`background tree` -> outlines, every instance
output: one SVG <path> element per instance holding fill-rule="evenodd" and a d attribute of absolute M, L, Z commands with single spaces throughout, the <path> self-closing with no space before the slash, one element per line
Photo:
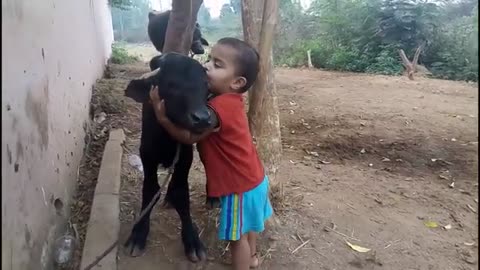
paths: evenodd
<path fill-rule="evenodd" d="M 279 115 L 276 86 L 274 80 L 272 53 L 272 48 L 274 33 L 278 15 L 278 0 L 242 0 L 242 19 L 244 34 L 244 40 L 256 48 L 260 55 L 260 71 L 257 80 L 254 84 L 249 92 L 249 105 L 248 114 L 250 129 L 256 141 L 260 156 L 264 162 L 267 172 L 273 184 L 276 185 L 276 173 L 278 170 L 281 153 L 281 140 Z"/>
<path fill-rule="evenodd" d="M 125 10 L 129 9 L 133 4 L 133 0 L 109 0 L 109 4 L 114 8 L 117 8 Z"/>
<path fill-rule="evenodd" d="M 203 28 L 208 27 L 211 21 L 211 16 L 209 10 L 202 4 L 199 9 L 198 14 L 198 22 L 201 26 Z"/>
<path fill-rule="evenodd" d="M 149 40 L 146 26 L 148 23 L 148 13 L 151 9 L 150 0 L 132 0 L 119 2 L 121 0 L 116 0 L 117 2 L 114 6 L 112 2 L 112 22 L 115 40 L 119 41 L 134 42 L 148 42 Z"/>
<path fill-rule="evenodd" d="M 234 14 L 241 15 L 241 0 L 230 0 L 230 6 L 231 6 L 234 13 Z"/>

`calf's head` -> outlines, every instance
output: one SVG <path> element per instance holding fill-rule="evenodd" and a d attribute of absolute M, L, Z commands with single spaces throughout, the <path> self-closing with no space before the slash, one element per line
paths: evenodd
<path fill-rule="evenodd" d="M 169 10 L 164 12 L 154 11 L 149 12 L 148 17 L 149 20 L 148 25 L 148 34 L 151 41 L 155 47 L 158 51 L 162 52 L 165 40 L 166 32 L 171 11 Z M 202 36 L 200 26 L 197 22 L 194 27 L 192 42 L 190 50 L 195 54 L 204 54 L 205 50 L 204 50 L 203 46 L 208 46 L 209 44 Z"/>
<path fill-rule="evenodd" d="M 164 99 L 165 103 L 166 114 L 169 119 L 176 124 L 193 132 L 200 132 L 211 125 L 211 116 L 207 107 L 207 103 L 208 89 L 206 72 L 202 65 L 197 61 L 184 55 L 176 53 L 167 53 L 162 55 L 154 57 L 150 62 L 150 66 L 152 71 L 143 75 L 138 79 L 132 80 L 125 91 L 125 95 L 140 103 L 147 103 L 149 100 L 149 91 L 152 85 L 158 86 L 160 96 Z"/>

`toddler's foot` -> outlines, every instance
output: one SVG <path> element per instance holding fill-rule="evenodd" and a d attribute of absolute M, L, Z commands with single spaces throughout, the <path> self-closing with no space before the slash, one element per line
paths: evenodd
<path fill-rule="evenodd" d="M 257 268 L 259 265 L 259 260 L 257 254 L 255 253 L 256 254 L 252 255 L 250 264 L 250 268 Z"/>

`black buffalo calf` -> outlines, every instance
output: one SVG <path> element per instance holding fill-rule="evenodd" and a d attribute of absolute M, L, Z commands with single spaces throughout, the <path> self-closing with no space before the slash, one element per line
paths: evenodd
<path fill-rule="evenodd" d="M 153 11 L 149 13 L 148 34 L 151 41 L 157 50 L 157 51 L 162 52 L 165 40 L 166 33 L 170 14 L 170 10 L 163 12 Z M 193 36 L 192 40 L 191 51 L 195 54 L 203 54 L 204 50 L 203 46 L 209 46 L 208 42 L 203 38 L 201 32 L 199 23 L 195 23 L 195 28 L 193 32 Z"/>
<path fill-rule="evenodd" d="M 206 250 L 199 238 L 197 229 L 191 218 L 188 181 L 189 172 L 193 158 L 193 145 L 180 144 L 173 139 L 169 135 L 158 123 L 152 107 L 148 101 L 151 85 L 159 85 L 159 95 L 165 100 L 166 114 L 173 122 L 191 131 L 200 132 L 210 125 L 210 115 L 206 105 L 208 92 L 206 72 L 200 63 L 193 59 L 177 53 L 168 53 L 153 58 L 150 64 L 153 70 L 139 78 L 130 82 L 125 91 L 125 95 L 143 104 L 142 111 L 142 129 L 140 151 L 140 155 L 144 170 L 144 179 L 142 193 L 142 210 L 148 205 L 160 188 L 157 179 L 157 172 L 158 166 L 168 167 L 172 165 L 178 146 L 180 151 L 178 161 L 175 165 L 171 181 L 168 187 L 165 201 L 176 209 L 181 221 L 182 230 L 181 234 L 186 256 L 192 261 L 202 260 L 206 258 Z M 141 221 L 133 229 L 125 245 L 132 256 L 137 256 L 144 252 L 149 231 L 151 210 L 149 211 Z"/>

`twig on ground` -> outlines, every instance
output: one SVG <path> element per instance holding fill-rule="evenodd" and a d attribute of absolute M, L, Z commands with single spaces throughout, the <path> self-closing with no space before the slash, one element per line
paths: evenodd
<path fill-rule="evenodd" d="M 335 233 L 346 238 L 357 241 L 361 242 L 361 240 L 354 237 L 349 236 L 340 232 L 339 232 L 332 228 L 330 228 L 326 226 L 325 229 L 328 231 L 334 232 Z"/>
<path fill-rule="evenodd" d="M 304 248 L 307 250 L 312 250 L 319 255 L 323 257 L 328 258 L 326 256 L 320 253 L 317 249 L 313 248 Z"/>
<path fill-rule="evenodd" d="M 346 205 L 355 210 L 357 209 L 352 205 L 348 203 L 346 203 Z"/>
<path fill-rule="evenodd" d="M 473 213 L 477 213 L 477 211 L 469 204 L 467 204 L 468 209 L 472 211 Z"/>
<path fill-rule="evenodd" d="M 293 254 L 295 253 L 303 247 L 308 243 L 309 243 L 310 239 L 308 239 L 308 240 L 304 242 L 290 253 Z"/>
<path fill-rule="evenodd" d="M 296 234 L 298 238 L 302 243 L 305 242 L 302 237 L 298 234 L 298 231 L 297 234 Z"/>
<path fill-rule="evenodd" d="M 224 249 L 223 253 L 222 254 L 223 257 L 225 254 L 229 249 L 230 242 L 229 242 Z"/>
<path fill-rule="evenodd" d="M 269 256 L 272 251 L 276 251 L 274 250 L 276 249 L 270 248 L 265 252 L 265 254 L 258 259 L 261 260 L 262 260 L 268 256 Z"/>
<path fill-rule="evenodd" d="M 385 246 L 384 249 L 390 248 L 389 247 L 394 245 L 401 241 L 401 239 L 397 239 L 399 240 L 392 241 L 388 243 L 389 244 Z"/>

